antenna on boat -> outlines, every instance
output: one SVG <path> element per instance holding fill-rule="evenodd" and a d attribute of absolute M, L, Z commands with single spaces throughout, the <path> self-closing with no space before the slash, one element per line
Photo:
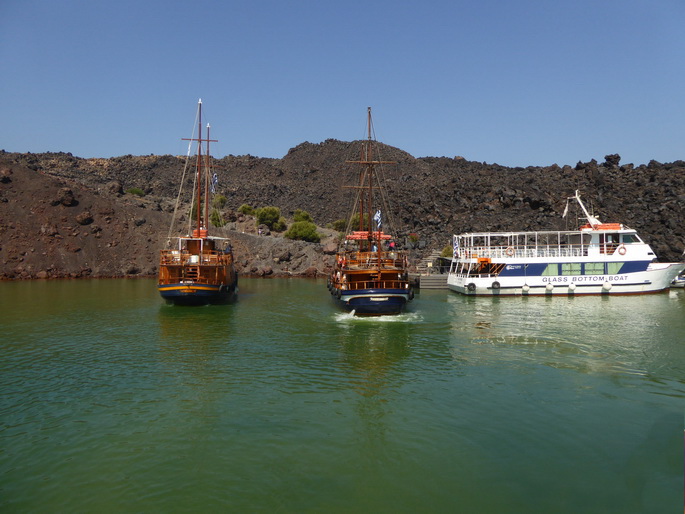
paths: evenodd
<path fill-rule="evenodd" d="M 583 211 L 587 220 L 590 225 L 594 228 L 601 223 L 599 219 L 589 214 L 586 208 L 580 198 L 579 192 L 577 189 L 575 192 L 575 196 L 569 198 L 575 198 Z"/>

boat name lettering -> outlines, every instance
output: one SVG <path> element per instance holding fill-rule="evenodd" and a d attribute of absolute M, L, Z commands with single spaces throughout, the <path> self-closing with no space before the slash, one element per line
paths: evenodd
<path fill-rule="evenodd" d="M 556 276 L 552 277 L 542 277 L 542 282 L 545 283 L 550 283 L 567 282 L 570 277 L 564 276 Z"/>
<path fill-rule="evenodd" d="M 506 268 L 508 270 L 522 269 L 522 265 L 507 265 Z"/>
<path fill-rule="evenodd" d="M 627 275 L 582 275 L 580 276 L 564 276 L 542 277 L 542 282 L 546 283 L 591 282 L 618 282 L 627 280 Z"/>

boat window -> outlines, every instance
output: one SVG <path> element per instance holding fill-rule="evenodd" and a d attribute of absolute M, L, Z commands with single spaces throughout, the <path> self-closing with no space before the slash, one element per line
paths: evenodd
<path fill-rule="evenodd" d="M 607 273 L 610 274 L 618 274 L 623 266 L 625 264 L 622 262 L 611 262 L 607 263 Z"/>
<path fill-rule="evenodd" d="M 622 237 L 622 242 L 625 243 L 637 243 L 639 242 L 639 238 L 634 234 L 623 234 Z"/>
<path fill-rule="evenodd" d="M 586 263 L 584 266 L 584 275 L 601 275 L 605 273 L 604 267 L 604 263 Z"/>
<path fill-rule="evenodd" d="M 561 275 L 581 275 L 581 263 L 561 263 Z"/>
<path fill-rule="evenodd" d="M 544 271 L 542 272 L 542 276 L 555 276 L 559 275 L 558 268 L 558 264 L 554 263 L 555 264 L 548 264 Z"/>

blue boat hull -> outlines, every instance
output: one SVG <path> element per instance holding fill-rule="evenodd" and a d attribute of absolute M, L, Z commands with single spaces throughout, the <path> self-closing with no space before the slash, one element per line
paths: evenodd
<path fill-rule="evenodd" d="M 363 289 L 352 291 L 340 291 L 340 299 L 335 296 L 337 300 L 347 311 L 354 312 L 355 315 L 364 316 L 392 315 L 401 313 L 410 299 L 410 293 L 405 290 L 399 289 Z"/>

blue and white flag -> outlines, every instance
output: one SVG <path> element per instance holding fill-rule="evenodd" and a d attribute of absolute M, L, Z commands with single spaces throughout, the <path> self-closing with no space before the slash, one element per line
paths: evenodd
<path fill-rule="evenodd" d="M 453 258 L 458 258 L 459 256 L 459 240 L 457 236 L 453 236 Z"/>
<path fill-rule="evenodd" d="M 216 173 L 214 173 L 212 177 L 211 184 L 211 190 L 212 194 L 215 194 L 216 190 L 216 186 L 218 185 L 218 177 Z"/>
<path fill-rule="evenodd" d="M 381 211 L 379 208 L 375 214 L 373 218 L 377 225 L 377 228 L 380 230 L 382 224 L 381 215 Z"/>

